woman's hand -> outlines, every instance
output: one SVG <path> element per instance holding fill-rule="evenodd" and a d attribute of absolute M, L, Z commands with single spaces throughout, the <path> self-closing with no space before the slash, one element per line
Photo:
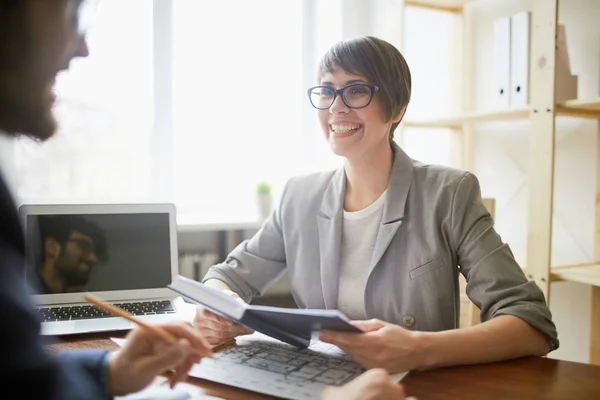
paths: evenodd
<path fill-rule="evenodd" d="M 322 330 L 319 336 L 320 340 L 336 345 L 349 355 L 352 359 L 368 369 L 375 368 L 383 368 L 391 373 L 406 372 L 423 366 L 420 344 L 418 340 L 418 333 L 407 330 L 399 326 L 376 319 L 365 321 L 352 321 L 353 324 L 365 333 L 353 333 Z"/>
<path fill-rule="evenodd" d="M 187 378 L 187 374 L 193 365 L 201 360 L 202 355 L 213 355 L 208 344 L 198 331 L 185 322 L 174 322 L 172 323 L 157 325 L 170 333 L 178 339 L 176 343 L 169 343 L 166 339 L 147 329 L 137 328 L 130 331 L 122 348 L 109 355 L 107 377 L 108 393 L 114 396 L 118 396 L 139 391 L 148 385 L 155 377 L 168 371 L 172 371 L 170 378 L 171 387 Z"/>
<path fill-rule="evenodd" d="M 212 345 L 218 345 L 238 336 L 250 334 L 255 331 L 249 329 L 226 318 L 218 315 L 198 305 L 193 321 L 194 326 L 208 341 Z M 225 293 L 242 301 L 243 301 L 235 292 L 228 290 L 221 290 Z"/>
<path fill-rule="evenodd" d="M 390 377 L 384 369 L 372 369 L 367 371 L 348 383 L 340 387 L 329 386 L 321 393 L 321 400 L 336 400 L 340 399 L 347 400 L 404 400 L 405 396 L 403 388 L 400 384 L 391 381 Z"/>

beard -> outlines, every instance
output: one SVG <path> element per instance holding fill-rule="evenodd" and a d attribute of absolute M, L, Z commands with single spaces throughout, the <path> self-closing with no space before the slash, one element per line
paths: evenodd
<path fill-rule="evenodd" d="M 44 141 L 53 136 L 57 128 L 57 124 L 52 112 L 54 100 L 51 88 L 58 69 L 53 57 L 48 56 L 48 53 L 32 30 L 26 18 L 24 13 L 16 11 L 7 18 L 0 18 L 0 129 L 12 135 L 24 135 L 40 141 Z"/>
<path fill-rule="evenodd" d="M 29 81 L 21 80 L 20 84 L 14 81 L 6 84 L 0 83 L 0 128 L 10 134 L 27 136 L 38 141 L 44 141 L 53 136 L 57 129 L 57 123 L 52 111 L 53 105 L 53 99 L 52 94 L 48 88 L 48 82 Z"/>
<path fill-rule="evenodd" d="M 79 286 L 84 287 L 88 282 L 91 274 L 91 270 L 85 273 L 79 272 L 72 270 L 64 270 L 66 271 L 61 271 L 66 287 Z"/>
<path fill-rule="evenodd" d="M 80 287 L 85 286 L 88 282 L 90 278 L 93 266 L 89 264 L 85 264 L 89 267 L 86 271 L 79 271 L 78 266 L 79 262 L 72 262 L 65 260 L 61 260 L 59 259 L 56 265 L 57 269 L 64 281 L 66 288 L 74 286 Z"/>

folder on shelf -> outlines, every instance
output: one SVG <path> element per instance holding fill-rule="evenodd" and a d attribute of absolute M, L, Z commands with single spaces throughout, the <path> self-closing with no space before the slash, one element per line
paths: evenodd
<path fill-rule="evenodd" d="M 510 81 L 511 85 L 510 98 L 510 104 L 511 108 L 524 107 L 529 104 L 529 78 L 530 32 L 530 20 L 531 16 L 529 11 L 524 11 L 510 16 Z"/>
<path fill-rule="evenodd" d="M 494 21 L 493 32 L 493 56 L 494 86 L 495 106 L 500 109 L 505 109 L 510 107 L 510 69 L 509 65 L 510 55 L 510 17 L 503 17 Z"/>

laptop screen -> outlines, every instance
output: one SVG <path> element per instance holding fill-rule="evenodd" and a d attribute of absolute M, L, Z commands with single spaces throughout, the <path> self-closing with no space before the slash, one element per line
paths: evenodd
<path fill-rule="evenodd" d="M 168 212 L 134 213 L 76 213 L 26 214 L 25 219 L 27 254 L 29 262 L 25 277 L 40 294 L 120 291 L 129 290 L 165 288 L 172 280 L 172 257 L 170 216 Z"/>

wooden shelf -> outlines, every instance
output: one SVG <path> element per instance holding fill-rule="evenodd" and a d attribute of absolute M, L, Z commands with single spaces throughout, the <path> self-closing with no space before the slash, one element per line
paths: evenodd
<path fill-rule="evenodd" d="M 530 106 L 506 110 L 483 112 L 466 113 L 460 116 L 427 120 L 408 120 L 404 122 L 404 126 L 408 127 L 429 128 L 443 128 L 458 129 L 465 124 L 524 119 L 529 118 L 530 112 Z M 556 111 L 558 116 L 568 116 L 584 118 L 600 119 L 600 97 L 587 100 L 570 100 L 556 105 Z"/>
<path fill-rule="evenodd" d="M 600 286 L 600 264 L 588 264 L 586 265 L 580 265 L 557 267 L 551 269 L 551 275 L 552 281 L 565 281 L 576 282 L 596 286 Z"/>
<path fill-rule="evenodd" d="M 570 100 L 556 105 L 558 115 L 590 118 L 600 118 L 600 97 L 587 100 Z"/>
<path fill-rule="evenodd" d="M 529 115 L 529 107 L 524 107 L 522 108 L 485 112 L 466 113 L 460 116 L 427 120 L 423 120 L 405 121 L 405 127 L 434 128 L 445 128 L 458 129 L 463 125 L 469 123 L 487 122 L 509 120 L 526 119 Z"/>
<path fill-rule="evenodd" d="M 600 110 L 600 97 L 590 99 L 586 100 L 580 100 L 578 99 L 565 101 L 564 103 L 560 103 L 563 107 L 568 108 L 580 108 L 585 109 Z"/>
<path fill-rule="evenodd" d="M 467 3 L 475 0 L 405 0 L 405 6 L 411 6 L 432 9 L 442 11 L 453 12 L 458 13 L 462 12 L 463 5 Z"/>

